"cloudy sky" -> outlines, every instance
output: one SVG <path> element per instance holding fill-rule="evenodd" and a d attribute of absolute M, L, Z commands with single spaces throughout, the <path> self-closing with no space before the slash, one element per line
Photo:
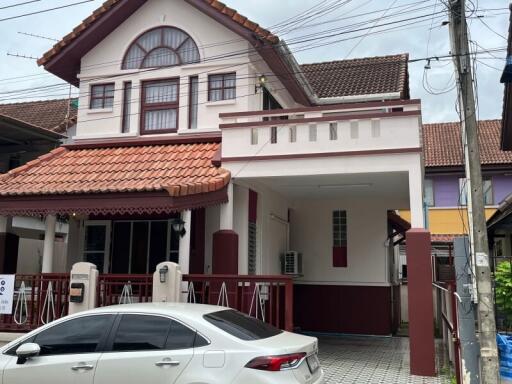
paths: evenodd
<path fill-rule="evenodd" d="M 450 51 L 448 26 L 442 26 L 442 22 L 447 20 L 443 0 L 224 0 L 225 3 L 265 27 L 269 27 L 287 41 L 300 63 L 304 63 L 408 52 L 412 61 L 409 65 L 411 96 L 423 100 L 423 117 L 425 122 L 452 121 L 457 119 L 453 75 L 453 66 L 449 58 L 431 59 L 430 69 L 426 70 L 427 61 L 418 59 L 448 55 Z M 23 35 L 19 32 L 59 39 L 102 4 L 102 0 L 96 0 L 49 12 L 10 19 L 17 16 L 83 1 L 79 0 L 0 0 L 0 103 L 24 100 L 28 98 L 54 98 L 65 97 L 67 92 L 63 87 L 47 88 L 35 88 L 63 82 L 38 68 L 35 60 L 8 56 L 7 53 L 38 57 L 55 43 L 50 40 Z M 508 0 L 468 0 L 468 14 L 474 49 L 479 52 L 475 63 L 478 87 L 479 117 L 483 119 L 499 118 L 501 114 L 503 90 L 499 80 L 505 61 L 506 36 L 508 32 Z M 29 4 L 10 7 L 25 2 Z"/>

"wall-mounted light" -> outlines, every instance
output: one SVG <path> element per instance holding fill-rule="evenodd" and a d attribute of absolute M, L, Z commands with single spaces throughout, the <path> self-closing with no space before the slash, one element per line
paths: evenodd
<path fill-rule="evenodd" d="M 171 223 L 173 230 L 179 234 L 182 238 L 186 233 L 185 226 L 185 222 L 180 218 L 174 218 Z"/>
<path fill-rule="evenodd" d="M 160 283 L 165 283 L 166 281 L 166 276 L 169 270 L 168 266 L 166 265 L 159 269 Z"/>
<path fill-rule="evenodd" d="M 260 75 L 259 77 L 258 75 L 257 81 L 255 87 L 255 93 L 258 93 L 259 90 L 265 88 L 267 81 L 267 79 L 265 75 Z"/>

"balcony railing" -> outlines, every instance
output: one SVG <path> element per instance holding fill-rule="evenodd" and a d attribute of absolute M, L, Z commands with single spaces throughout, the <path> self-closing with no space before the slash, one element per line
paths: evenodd
<path fill-rule="evenodd" d="M 220 114 L 223 143 L 222 155 L 223 161 L 243 161 L 249 159 L 266 159 L 270 157 L 308 155 L 337 154 L 350 152 L 362 154 L 393 150 L 403 150 L 417 151 L 420 146 L 420 124 L 421 108 L 419 100 L 393 100 L 389 101 L 321 106 L 316 107 Z"/>

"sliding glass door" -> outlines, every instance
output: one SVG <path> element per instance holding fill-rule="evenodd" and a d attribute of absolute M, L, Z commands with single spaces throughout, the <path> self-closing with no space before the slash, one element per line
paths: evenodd
<path fill-rule="evenodd" d="M 178 262 L 179 244 L 179 237 L 173 230 L 169 220 L 157 220 L 153 221 L 114 221 L 112 235 L 112 250 L 111 273 L 122 274 L 140 274 L 153 273 L 157 265 L 163 261 L 171 261 Z"/>

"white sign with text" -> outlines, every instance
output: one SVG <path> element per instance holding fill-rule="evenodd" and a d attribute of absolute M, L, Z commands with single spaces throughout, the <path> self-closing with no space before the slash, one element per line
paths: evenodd
<path fill-rule="evenodd" d="M 0 314 L 12 314 L 14 294 L 15 275 L 0 275 Z"/>

